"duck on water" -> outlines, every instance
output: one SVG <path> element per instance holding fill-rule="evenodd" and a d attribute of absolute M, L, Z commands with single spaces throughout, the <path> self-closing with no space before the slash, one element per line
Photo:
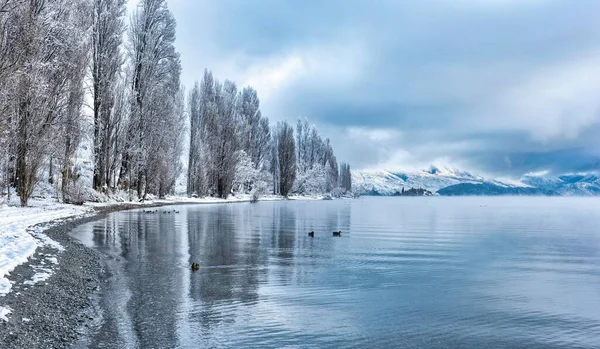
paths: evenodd
<path fill-rule="evenodd" d="M 334 237 L 341 237 L 342 232 L 340 231 L 334 231 L 333 234 Z M 310 237 L 314 237 L 314 231 L 310 231 L 309 233 L 308 231 L 308 236 Z"/>

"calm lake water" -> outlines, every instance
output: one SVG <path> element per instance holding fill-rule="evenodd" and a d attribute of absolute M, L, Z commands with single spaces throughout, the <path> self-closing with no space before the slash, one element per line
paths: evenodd
<path fill-rule="evenodd" d="M 159 207 L 159 213 L 150 214 L 139 211 L 118 212 L 96 222 L 85 224 L 72 233 L 79 239 L 109 256 L 108 268 L 112 274 L 102 297 L 104 323 L 91 340 L 91 347 L 146 348 L 284 348 L 600 348 L 600 200 L 588 198 L 363 198 L 352 200 L 270 202 Z M 189 266 L 197 261 L 201 268 L 194 273 Z M 332 237 L 333 230 L 342 230 L 342 237 Z M 179 210 L 167 215 L 163 210 Z M 306 235 L 314 229 L 314 239 Z"/>

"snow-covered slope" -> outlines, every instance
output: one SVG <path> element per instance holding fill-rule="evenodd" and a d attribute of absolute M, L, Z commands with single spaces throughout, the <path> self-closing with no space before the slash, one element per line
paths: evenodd
<path fill-rule="evenodd" d="M 567 174 L 559 176 L 553 176 L 546 174 L 531 174 L 523 176 L 522 181 L 532 186 L 553 191 L 558 195 L 571 196 L 591 196 L 600 195 L 600 179 L 597 174 L 589 173 L 584 174 Z"/>
<path fill-rule="evenodd" d="M 366 195 L 391 195 L 402 190 L 402 188 L 423 188 L 428 190 L 434 192 L 446 187 L 462 183 L 472 183 L 477 184 L 491 182 L 501 187 L 529 187 L 529 185 L 516 181 L 503 180 L 499 179 L 488 181 L 481 176 L 465 171 L 442 167 L 431 166 L 429 169 L 425 170 L 410 172 L 378 170 L 380 171 L 352 171 L 352 182 L 354 191 Z"/>
<path fill-rule="evenodd" d="M 485 178 L 467 171 L 448 168 L 431 166 L 428 170 L 410 172 L 396 171 L 352 171 L 352 178 L 354 191 L 363 195 L 393 195 L 405 188 L 423 188 L 433 192 L 437 192 L 441 195 L 562 195 L 583 196 L 600 195 L 600 177 L 596 174 L 567 174 L 559 176 L 553 176 L 547 173 L 527 174 L 518 180 L 503 178 Z"/>

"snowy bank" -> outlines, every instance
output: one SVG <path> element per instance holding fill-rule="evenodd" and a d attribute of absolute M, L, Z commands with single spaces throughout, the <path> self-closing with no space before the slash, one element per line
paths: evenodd
<path fill-rule="evenodd" d="M 10 291 L 11 286 L 6 277 L 16 266 L 25 262 L 35 251 L 38 246 L 46 244 L 51 245 L 56 244 L 44 235 L 40 234 L 38 230 L 34 230 L 33 226 L 64 218 L 82 215 L 91 211 L 90 207 L 61 204 L 44 201 L 32 201 L 31 207 L 6 207 L 0 208 L 0 294 L 4 294 Z"/>
<path fill-rule="evenodd" d="M 48 245 L 60 251 L 60 246 L 46 236 L 40 233 L 40 229 L 34 229 L 36 225 L 70 217 L 80 216 L 91 211 L 89 207 L 61 204 L 50 201 L 39 201 L 31 200 L 31 207 L 17 207 L 5 206 L 0 209 L 0 296 L 10 292 L 12 285 L 7 277 L 12 270 L 19 265 L 26 262 L 34 253 L 38 246 Z M 0 306 L 0 318 L 5 318 L 8 310 Z"/>
<path fill-rule="evenodd" d="M 98 209 L 114 207 L 118 209 L 119 207 L 130 208 L 167 205 L 182 204 L 207 204 L 230 203 L 235 203 L 252 202 L 252 195 L 248 194 L 238 195 L 234 196 L 230 196 L 226 199 L 211 197 L 206 197 L 196 198 L 184 196 L 168 196 L 163 199 L 151 198 L 144 201 L 121 201 L 109 200 L 105 202 L 86 202 L 84 206 Z M 287 199 L 279 195 L 264 195 L 259 197 L 258 201 L 300 200 L 304 201 L 315 200 L 321 200 L 325 199 L 325 195 L 290 195 Z"/>

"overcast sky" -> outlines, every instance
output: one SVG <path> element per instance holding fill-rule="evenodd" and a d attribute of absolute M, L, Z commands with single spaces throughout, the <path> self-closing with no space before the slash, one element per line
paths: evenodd
<path fill-rule="evenodd" d="M 598 170 L 600 164 L 600 1 L 484 0 L 420 1 L 382 0 L 168 0 L 178 23 L 177 47 L 181 54 L 183 69 L 182 81 L 188 87 L 201 78 L 205 67 L 211 69 L 217 78 L 235 80 L 240 86 L 251 85 L 258 90 L 263 113 L 273 121 L 286 120 L 295 123 L 299 117 L 306 117 L 326 136 L 330 137 L 339 160 L 349 161 L 354 169 L 420 169 L 432 164 L 443 164 L 488 174 L 516 176 L 532 171 L 550 170 L 555 173 Z"/>

